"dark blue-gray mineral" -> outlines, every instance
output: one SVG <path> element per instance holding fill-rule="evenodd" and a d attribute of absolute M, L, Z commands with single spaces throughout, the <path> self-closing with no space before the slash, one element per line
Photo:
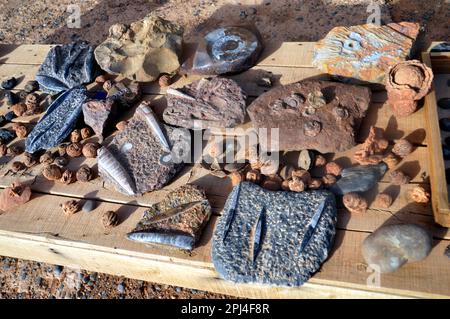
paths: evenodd
<path fill-rule="evenodd" d="M 333 244 L 337 214 L 335 199 L 333 194 L 325 190 L 306 191 L 301 193 L 280 191 L 269 191 L 249 182 L 243 182 L 234 188 L 226 202 L 224 209 L 214 232 L 212 247 L 212 259 L 215 268 L 222 278 L 239 283 L 256 283 L 285 286 L 299 286 L 306 282 L 321 266 L 328 256 Z M 307 227 L 313 224 L 317 225 L 313 228 Z M 319 215 L 315 214 L 319 210 Z"/>
<path fill-rule="evenodd" d="M 3 143 L 7 144 L 8 143 L 14 139 L 16 137 L 14 133 L 7 129 L 2 129 L 4 128 L 0 129 L 0 142 Z"/>
<path fill-rule="evenodd" d="M 83 42 L 77 42 L 69 44 L 56 46 L 51 49 L 37 72 L 36 78 L 42 91 L 49 93 L 56 93 L 70 89 L 93 81 L 98 72 L 98 68 L 94 56 L 94 48 Z"/>
<path fill-rule="evenodd" d="M 383 177 L 387 170 L 387 165 L 383 162 L 376 165 L 358 166 L 343 169 L 341 174 L 341 178 L 329 189 L 334 193 L 338 195 L 343 195 L 352 192 L 364 192 L 369 190 L 374 187 L 377 182 Z"/>
<path fill-rule="evenodd" d="M 78 119 L 82 112 L 82 106 L 87 98 L 87 90 L 81 86 L 67 91 L 60 95 L 48 108 L 45 114 L 37 124 L 28 136 L 25 143 L 27 152 L 32 153 L 42 149 L 48 149 L 56 146 L 62 142 L 71 132 L 74 128 Z"/>

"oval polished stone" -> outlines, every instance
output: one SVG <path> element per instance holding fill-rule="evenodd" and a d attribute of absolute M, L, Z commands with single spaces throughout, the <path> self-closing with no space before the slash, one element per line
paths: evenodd
<path fill-rule="evenodd" d="M 448 146 L 444 144 L 443 147 L 443 154 L 444 160 L 450 160 L 450 146 Z"/>
<path fill-rule="evenodd" d="M 443 130 L 449 132 L 450 132 L 450 118 L 443 118 L 439 120 L 439 124 L 442 131 Z"/>
<path fill-rule="evenodd" d="M 437 104 L 440 108 L 445 109 L 450 109 L 450 98 L 442 98 L 438 100 Z"/>

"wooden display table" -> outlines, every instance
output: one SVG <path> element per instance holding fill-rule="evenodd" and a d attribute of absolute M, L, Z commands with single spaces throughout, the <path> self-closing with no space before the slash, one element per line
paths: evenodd
<path fill-rule="evenodd" d="M 343 209 L 339 211 L 336 237 L 333 251 L 321 270 L 301 288 L 282 288 L 226 282 L 218 277 L 211 262 L 210 251 L 212 233 L 231 186 L 229 180 L 214 177 L 198 165 L 186 167 L 172 183 L 163 189 L 138 198 L 130 198 L 104 188 L 99 177 L 89 183 L 77 183 L 66 185 L 45 180 L 39 173 L 39 168 L 19 177 L 6 173 L 10 164 L 3 158 L 0 173 L 0 187 L 5 188 L 18 178 L 32 182 L 33 199 L 25 205 L 0 215 L 0 255 L 33 260 L 161 283 L 251 298 L 343 298 L 450 297 L 450 259 L 443 254 L 450 241 L 450 235 L 447 229 L 434 225 L 431 206 L 411 203 L 407 198 L 407 191 L 417 184 L 428 184 L 429 163 L 423 109 L 404 119 L 396 119 L 385 102 L 386 93 L 374 92 L 371 106 L 361 128 L 358 141 L 364 141 L 372 124 L 386 129 L 386 137 L 392 141 L 406 137 L 418 147 L 399 164 L 399 168 L 412 177 L 412 183 L 400 187 L 391 185 L 387 176 L 366 196 L 370 204 L 378 193 L 385 190 L 396 198 L 389 210 L 370 208 L 366 214 L 354 215 Z M 126 240 L 125 234 L 134 228 L 146 206 L 161 200 L 168 191 L 188 182 L 204 186 L 215 212 L 197 248 L 189 254 L 178 250 L 140 244 Z M 381 276 L 380 287 L 374 286 L 373 273 L 369 272 L 361 254 L 361 242 L 382 224 L 409 222 L 423 225 L 433 233 L 435 247 L 424 261 L 405 265 L 398 272 Z M 272 72 L 276 85 L 290 83 L 307 78 L 328 78 L 311 66 L 313 43 L 284 43 L 266 47 L 258 65 L 246 72 L 231 77 L 239 82 L 252 100 L 267 89 L 256 85 L 256 81 L 263 70 Z M 0 78 L 15 76 L 21 81 L 15 89 L 20 89 L 33 78 L 51 46 L 45 45 L 0 45 Z M 99 204 L 97 209 L 90 213 L 80 212 L 70 217 L 65 217 L 59 205 L 68 199 L 94 198 Z M 144 86 L 145 99 L 153 101 L 157 111 L 161 111 L 165 104 L 164 91 L 156 83 Z M 100 222 L 101 213 L 108 210 L 118 211 L 122 223 L 106 234 Z M 334 158 L 344 166 L 350 166 L 355 149 L 347 152 L 335 154 Z M 16 119 L 21 122 L 36 123 L 38 116 Z M 179 86 L 193 80 L 182 76 L 173 86 Z M 77 169 L 84 160 L 80 158 L 71 161 L 70 166 Z M 96 170 L 96 159 L 84 161 Z M 0 114 L 6 113 L 7 108 L 5 103 L 1 108 Z M 23 144 L 23 140 L 11 143 Z"/>

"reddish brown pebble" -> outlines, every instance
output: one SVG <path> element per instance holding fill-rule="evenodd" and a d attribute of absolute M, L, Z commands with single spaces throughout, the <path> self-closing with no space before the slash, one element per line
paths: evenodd
<path fill-rule="evenodd" d="M 61 170 L 60 167 L 54 164 L 50 164 L 52 165 L 48 165 L 43 169 L 42 173 L 45 178 L 51 181 L 59 180 L 62 176 Z"/>
<path fill-rule="evenodd" d="M 121 131 L 125 129 L 128 123 L 126 122 L 128 121 L 121 121 L 117 123 L 116 126 L 117 130 Z"/>
<path fill-rule="evenodd" d="M 410 181 L 411 180 L 409 176 L 405 175 L 402 171 L 398 170 L 395 170 L 390 172 L 391 182 L 395 185 L 401 185 L 408 184 Z"/>
<path fill-rule="evenodd" d="M 340 175 L 342 171 L 342 167 L 338 164 L 335 162 L 330 162 L 325 165 L 325 170 L 326 174 L 330 174 L 336 176 L 340 176 Z"/>
<path fill-rule="evenodd" d="M 376 197 L 373 204 L 375 207 L 382 208 L 386 209 L 390 207 L 393 201 L 392 197 L 390 195 L 383 193 L 381 193 L 376 196 Z"/>
<path fill-rule="evenodd" d="M 66 169 L 68 170 L 65 170 L 61 177 L 60 182 L 67 185 L 73 183 L 75 181 L 76 177 L 74 172 L 70 170 Z"/>
<path fill-rule="evenodd" d="M 289 189 L 294 192 L 302 192 L 306 189 L 306 185 L 304 181 L 298 177 L 294 176 L 293 176 L 292 180 L 289 181 Z"/>
<path fill-rule="evenodd" d="M 25 104 L 19 103 L 20 104 L 15 104 L 12 108 L 13 111 L 16 116 L 18 117 L 22 116 L 26 112 L 27 108 Z"/>
<path fill-rule="evenodd" d="M 15 132 L 18 138 L 25 138 L 28 133 L 27 127 L 25 125 L 17 123 L 14 123 L 12 127 L 12 128 Z"/>
<path fill-rule="evenodd" d="M 97 156 L 97 151 L 99 147 L 100 146 L 96 143 L 87 143 L 83 146 L 82 150 L 82 154 L 87 158 L 96 158 Z"/>
<path fill-rule="evenodd" d="M 233 187 L 237 185 L 241 182 L 243 181 L 243 176 L 241 172 L 235 171 L 236 172 L 232 172 L 229 176 L 230 177 L 231 183 Z"/>
<path fill-rule="evenodd" d="M 86 165 L 81 166 L 76 173 L 76 179 L 81 182 L 86 182 L 90 181 L 93 177 L 93 175 L 92 170 Z"/>
<path fill-rule="evenodd" d="M 48 165 L 52 163 L 53 163 L 54 158 L 53 154 L 49 151 L 48 151 L 41 155 L 39 161 L 41 164 Z"/>
<path fill-rule="evenodd" d="M 26 152 L 24 155 L 24 160 L 23 162 L 25 166 L 29 168 L 34 166 L 38 164 L 38 159 L 35 155 Z"/>
<path fill-rule="evenodd" d="M 431 197 L 430 193 L 426 191 L 423 187 L 419 186 L 416 187 L 415 187 L 409 192 L 409 196 L 414 202 L 424 204 L 428 203 L 430 201 L 430 197 Z"/>
<path fill-rule="evenodd" d="M 102 216 L 102 223 L 105 229 L 113 228 L 119 224 L 119 220 L 118 215 L 116 212 L 112 211 L 106 211 Z"/>
<path fill-rule="evenodd" d="M 365 213 L 367 209 L 368 205 L 366 200 L 358 194 L 356 193 L 348 193 L 343 196 L 343 203 L 346 208 L 352 213 Z"/>
<path fill-rule="evenodd" d="M 79 129 L 75 129 L 71 134 L 70 137 L 70 141 L 73 143 L 77 143 L 81 141 L 82 140 L 81 133 Z"/>
<path fill-rule="evenodd" d="M 309 188 L 312 189 L 320 189 L 322 185 L 322 180 L 317 178 L 312 178 L 314 179 L 311 179 L 308 185 Z"/>
<path fill-rule="evenodd" d="M 160 87 L 168 87 L 171 83 L 171 77 L 168 75 L 164 74 L 160 76 L 158 82 Z"/>
<path fill-rule="evenodd" d="M 79 211 L 80 210 L 80 206 L 78 201 L 74 200 L 70 200 L 65 202 L 61 205 L 61 207 L 65 215 L 68 216 L 72 215 Z"/>
<path fill-rule="evenodd" d="M 404 139 L 400 139 L 400 140 L 396 142 L 392 150 L 393 153 L 401 157 L 404 157 L 412 153 L 414 147 L 413 146 L 408 140 Z"/>
<path fill-rule="evenodd" d="M 326 186 L 330 186 L 336 183 L 337 179 L 336 176 L 335 176 L 331 174 L 326 174 L 326 175 L 322 177 L 323 184 Z"/>
<path fill-rule="evenodd" d="M 384 159 L 382 160 L 385 162 L 389 169 L 393 169 L 398 165 L 399 161 L 399 159 L 392 153 L 388 153 Z"/>
<path fill-rule="evenodd" d="M 12 156 L 17 156 L 23 153 L 24 152 L 23 148 L 17 145 L 13 145 L 13 146 L 8 147 L 8 153 Z"/>
<path fill-rule="evenodd" d="M 32 193 L 30 187 L 22 184 L 18 182 L 14 182 L 11 186 L 6 188 L 0 195 L 0 209 L 6 211 L 10 209 L 25 203 L 29 201 L 31 197 Z"/>
<path fill-rule="evenodd" d="M 86 127 L 80 130 L 82 140 L 84 140 L 92 136 L 92 132 L 90 128 Z"/>
<path fill-rule="evenodd" d="M 326 159 L 323 155 L 319 154 L 317 156 L 316 154 L 314 165 L 316 167 L 322 167 L 326 165 L 327 164 L 327 160 Z"/>
<path fill-rule="evenodd" d="M 25 169 L 26 167 L 24 163 L 17 161 L 15 162 L 13 162 L 11 166 L 11 170 L 15 173 L 16 173 Z"/>
<path fill-rule="evenodd" d="M 73 157 L 77 157 L 81 156 L 82 152 L 82 145 L 79 143 L 70 143 L 66 148 L 66 152 L 68 156 Z"/>
<path fill-rule="evenodd" d="M 291 181 L 287 180 L 284 180 L 281 185 L 281 189 L 285 191 L 290 191 L 289 182 Z"/>
<path fill-rule="evenodd" d="M 311 175 L 310 174 L 307 170 L 299 169 L 298 170 L 294 170 L 292 173 L 292 178 L 296 177 L 300 179 L 306 184 L 308 184 L 309 183 L 311 179 Z"/>
<path fill-rule="evenodd" d="M 263 181 L 261 186 L 266 189 L 269 190 L 273 191 L 277 191 L 281 189 L 282 178 L 277 175 L 269 175 L 271 176 L 266 176 L 266 177 Z"/>
<path fill-rule="evenodd" d="M 260 171 L 255 169 L 250 169 L 246 174 L 246 181 L 248 181 L 259 184 L 259 183 L 261 180 L 261 175 Z"/>
<path fill-rule="evenodd" d="M 0 154 L 1 156 L 5 156 L 7 154 L 8 148 L 6 144 L 0 144 Z"/>

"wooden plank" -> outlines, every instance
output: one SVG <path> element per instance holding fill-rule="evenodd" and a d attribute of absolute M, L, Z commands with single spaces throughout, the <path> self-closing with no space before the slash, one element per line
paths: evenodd
<path fill-rule="evenodd" d="M 435 221 L 439 224 L 446 227 L 450 227 L 450 210 L 448 198 L 449 197 L 445 175 L 445 167 L 441 142 L 441 136 L 439 126 L 439 120 L 436 97 L 433 85 L 430 93 L 425 98 L 425 119 L 428 135 L 429 153 L 430 171 L 430 177 L 432 196 L 433 209 Z M 427 53 L 422 53 L 422 59 L 425 64 L 431 67 L 432 63 L 430 57 Z"/>
<path fill-rule="evenodd" d="M 210 260 L 210 243 L 216 217 L 212 218 L 203 235 L 199 245 L 190 255 L 181 251 L 153 245 L 142 245 L 126 240 L 124 235 L 131 230 L 142 215 L 143 208 L 102 202 L 95 211 L 88 213 L 81 212 L 66 218 L 58 206 L 68 198 L 49 195 L 38 195 L 29 202 L 0 216 L 0 254 L 22 258 L 30 258 L 42 261 L 72 266 L 148 280 L 219 292 L 217 287 L 210 284 L 212 280 L 219 281 Z M 450 274 L 448 270 L 448 261 L 443 252 L 449 241 L 437 242 L 430 256 L 422 262 L 406 265 L 396 273 L 381 276 L 382 288 L 368 287 L 366 283 L 369 275 L 366 271 L 366 266 L 360 252 L 360 244 L 369 233 L 346 231 L 338 231 L 333 252 L 318 274 L 314 276 L 309 283 L 334 286 L 376 292 L 388 295 L 392 293 L 407 296 L 423 297 L 428 296 L 450 295 Z M 122 221 L 120 225 L 106 233 L 100 223 L 101 213 L 107 210 L 117 210 Z M 234 289 L 227 285 L 231 290 L 227 293 L 250 296 L 246 290 L 249 285 L 241 285 Z M 268 297 L 278 297 L 280 292 L 270 287 L 256 290 L 254 285 L 250 287 L 251 291 L 266 291 Z M 303 290 L 289 289 L 289 295 L 302 297 Z M 192 268 L 194 276 L 184 275 Z M 199 274 L 195 269 L 204 269 Z"/>
<path fill-rule="evenodd" d="M 48 52 L 54 45 L 38 44 L 24 44 L 20 45 L 8 44 L 0 44 L 0 64 L 19 64 L 40 65 L 44 60 Z"/>

